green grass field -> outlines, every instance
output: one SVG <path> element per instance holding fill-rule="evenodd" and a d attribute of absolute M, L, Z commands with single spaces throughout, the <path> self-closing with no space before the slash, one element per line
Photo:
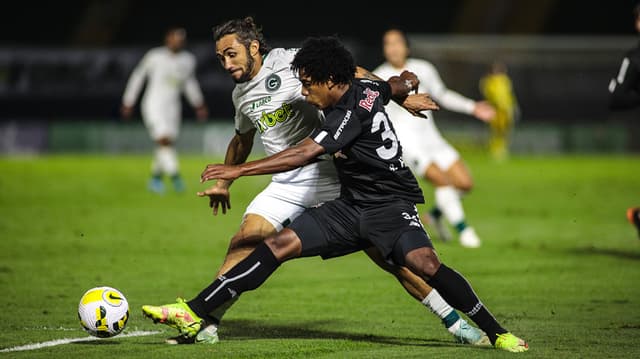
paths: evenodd
<path fill-rule="evenodd" d="M 34 350 L 0 353 L 1 357 L 30 358 L 205 358 L 318 358 L 491 358 L 518 355 L 487 348 L 475 348 L 454 343 L 437 318 L 403 291 L 392 277 L 378 269 L 361 253 L 326 261 L 316 258 L 299 259 L 284 264 L 259 290 L 246 293 L 229 312 L 220 330 L 221 342 L 213 346 L 166 346 L 162 340 L 175 332 L 141 317 L 140 305 L 172 302 L 178 296 L 190 298 L 211 281 L 247 204 L 268 182 L 268 176 L 239 179 L 232 189 L 232 211 L 225 216 L 212 217 L 206 200 L 195 196 L 200 172 L 211 159 L 203 157 L 182 157 L 182 169 L 188 185 L 188 193 L 157 196 L 146 191 L 148 160 L 146 156 L 80 156 L 0 157 L 0 349 L 66 338 L 86 337 L 75 316 L 79 299 L 86 289 L 103 284 L 119 288 L 130 301 L 131 316 L 125 333 L 136 330 L 161 331 L 156 335 L 75 343 Z M 476 182 L 474 192 L 464 199 L 468 220 L 484 241 L 481 249 L 463 249 L 456 243 L 434 242 L 443 262 L 465 274 L 483 301 L 504 326 L 529 341 L 531 350 L 522 356 L 541 358 L 599 358 L 640 357 L 640 239 L 625 217 L 625 208 L 640 204 L 639 156 L 592 156 L 516 157 L 506 164 L 494 164 L 481 154 L 464 153 Z M 423 185 L 428 202 L 432 202 L 432 187 Z"/>

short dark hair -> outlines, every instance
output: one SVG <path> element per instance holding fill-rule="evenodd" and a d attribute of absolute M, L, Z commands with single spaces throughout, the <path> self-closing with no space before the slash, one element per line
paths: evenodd
<path fill-rule="evenodd" d="M 640 17 L 640 2 L 637 2 L 632 11 L 632 13 L 634 17 L 634 19 L 638 19 L 636 18 Z"/>
<path fill-rule="evenodd" d="M 268 52 L 270 48 L 266 42 L 262 33 L 262 28 L 255 24 L 253 17 L 249 16 L 242 19 L 235 19 L 229 20 L 213 28 L 213 37 L 216 42 L 225 35 L 234 34 L 237 36 L 239 42 L 243 44 L 247 48 L 249 48 L 250 43 L 256 39 L 260 44 L 259 51 L 262 55 Z"/>
<path fill-rule="evenodd" d="M 302 44 L 291 63 L 291 69 L 294 71 L 302 71 L 314 83 L 325 83 L 330 80 L 336 84 L 347 84 L 351 83 L 355 76 L 356 68 L 355 62 L 353 57 L 349 50 L 343 45 L 337 37 L 333 36 L 326 36 L 324 37 L 308 37 Z"/>

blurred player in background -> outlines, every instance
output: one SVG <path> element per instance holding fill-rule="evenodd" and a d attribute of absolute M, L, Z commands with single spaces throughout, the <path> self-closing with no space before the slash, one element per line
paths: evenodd
<path fill-rule="evenodd" d="M 184 49 L 186 38 L 186 32 L 184 28 L 175 27 L 170 29 L 165 33 L 164 46 L 154 48 L 148 51 L 131 73 L 123 96 L 121 111 L 123 117 L 128 119 L 132 116 L 134 106 L 146 80 L 146 88 L 141 103 L 141 111 L 143 119 L 151 137 L 156 143 L 155 153 L 151 168 L 151 178 L 148 186 L 151 191 L 158 193 L 164 193 L 163 175 L 171 178 L 175 191 L 180 192 L 184 191 L 184 184 L 179 172 L 179 166 L 175 143 L 178 136 L 182 117 L 181 94 L 184 93 L 188 101 L 194 107 L 197 119 L 204 122 L 208 116 L 208 110 L 201 91 L 200 86 L 195 76 L 196 64 L 195 56 Z"/>
<path fill-rule="evenodd" d="M 640 107 L 640 43 L 628 50 L 623 59 L 616 77 L 611 79 L 609 86 L 610 97 L 609 108 L 615 111 L 632 109 Z M 627 208 L 627 219 L 637 230 L 640 239 L 640 206 Z M 640 33 L 640 4 L 638 2 L 632 11 L 636 32 Z"/>
<path fill-rule="evenodd" d="M 301 92 L 301 85 L 290 65 L 298 49 L 270 48 L 265 41 L 261 30 L 251 17 L 226 21 L 213 29 L 217 56 L 224 68 L 237 84 L 231 95 L 236 110 L 235 119 L 236 134 L 230 141 L 225 158 L 225 164 L 236 165 L 244 163 L 251 152 L 255 134 L 259 133 L 267 155 L 272 155 L 289 148 L 305 138 L 322 124 L 322 113 L 312 105 L 306 102 Z M 246 257 L 269 236 L 283 229 L 307 208 L 316 206 L 339 196 L 341 188 L 333 162 L 327 157 L 297 169 L 274 175 L 270 184 L 255 197 L 246 209 L 240 227 L 231 240 L 223 263 L 215 276 L 220 277 Z M 480 345 L 489 344 L 486 335 L 463 319 L 438 293 L 404 267 L 393 266 L 384 260 L 378 252 L 372 249 L 366 253 L 380 266 L 394 275 L 403 285 L 408 292 L 440 318 L 450 333 L 461 342 Z M 237 300 L 237 296 L 212 313 L 207 320 L 207 325 L 194 336 L 185 338 L 180 336 L 167 340 L 169 344 L 194 343 L 214 343 L 218 341 L 217 328 L 227 309 Z M 223 215 L 230 207 L 230 192 L 231 180 L 219 180 L 211 187 L 197 194 L 202 197 L 208 197 L 215 216 L 221 208 Z"/>
<path fill-rule="evenodd" d="M 500 61 L 494 61 L 490 66 L 488 73 L 480 79 L 479 87 L 482 94 L 486 101 L 492 105 L 496 110 L 496 114 L 488 123 L 490 128 L 489 151 L 492 157 L 497 161 L 503 161 L 509 158 L 509 151 L 510 137 L 519 108 L 515 94 L 514 94 L 511 80 L 508 75 L 506 65 Z"/>
<path fill-rule="evenodd" d="M 443 215 L 458 232 L 461 245 L 471 248 L 479 247 L 481 242 L 473 227 L 467 224 L 461 200 L 462 195 L 471 190 L 473 183 L 472 177 L 456 149 L 442 137 L 433 120 L 433 114 L 429 111 L 425 112 L 427 119 L 416 118 L 407 113 L 394 103 L 388 103 L 387 111 L 404 149 L 404 159 L 417 176 L 422 176 L 435 186 L 435 206 L 422 217 L 428 225 L 433 225 L 441 238 L 446 241 L 451 239 L 451 235 L 442 220 Z M 408 40 L 405 33 L 401 30 L 393 28 L 383 34 L 383 50 L 386 61 L 372 72 L 385 80 L 406 70 L 416 73 L 420 82 L 419 92 L 429 94 L 441 107 L 453 111 L 474 116 L 483 121 L 488 121 L 495 116 L 495 109 L 486 102 L 469 99 L 447 88 L 435 67 L 426 60 L 409 57 L 410 51 Z"/>

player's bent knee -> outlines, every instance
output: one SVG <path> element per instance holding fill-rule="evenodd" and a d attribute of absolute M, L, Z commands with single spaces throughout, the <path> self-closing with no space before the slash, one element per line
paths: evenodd
<path fill-rule="evenodd" d="M 269 236 L 274 235 L 276 231 L 272 224 L 262 217 L 258 215 L 248 214 L 243 220 L 239 231 L 232 238 L 229 245 L 229 251 L 246 248 L 254 248 L 265 240 Z"/>
<path fill-rule="evenodd" d="M 290 229 L 286 228 L 276 234 L 266 239 L 265 242 L 274 254 L 275 257 L 281 262 L 300 256 L 302 248 L 302 244 L 296 233 Z"/>
<path fill-rule="evenodd" d="M 410 268 L 414 273 L 424 278 L 430 278 L 436 273 L 440 266 L 440 262 L 433 248 L 424 247 L 413 250 L 407 253 L 405 258 L 406 266 Z"/>

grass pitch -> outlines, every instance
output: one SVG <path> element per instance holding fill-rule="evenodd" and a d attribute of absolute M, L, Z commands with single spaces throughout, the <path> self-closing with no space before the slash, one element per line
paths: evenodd
<path fill-rule="evenodd" d="M 491 349 L 475 348 L 454 343 L 437 318 L 407 294 L 391 276 L 378 269 L 361 253 L 326 261 L 316 258 L 299 259 L 286 263 L 258 290 L 246 293 L 228 313 L 220 330 L 221 342 L 214 346 L 166 346 L 162 339 L 176 332 L 142 318 L 140 305 L 170 303 L 179 295 L 190 299 L 212 280 L 247 204 L 269 181 L 268 176 L 239 179 L 232 188 L 232 210 L 225 216 L 212 217 L 206 199 L 196 197 L 199 174 L 211 158 L 182 156 L 181 162 L 188 189 L 184 194 L 155 195 L 146 191 L 149 159 L 145 156 L 62 156 L 0 159 L 0 349 L 58 339 L 86 337 L 75 317 L 79 297 L 89 288 L 100 285 L 115 286 L 127 296 L 132 314 L 125 332 L 158 330 L 159 334 L 141 337 L 122 337 L 69 344 L 27 351 L 0 353 L 1 357 L 30 358 L 84 358 L 88 357 L 131 358 L 265 358 L 296 357 L 413 358 L 491 358 L 515 355 Z M 504 164 L 494 164 L 481 154 L 464 153 L 477 185 L 464 201 L 469 224 L 474 226 L 484 242 L 481 248 L 473 250 L 433 239 L 442 261 L 466 275 L 483 301 L 505 327 L 529 341 L 531 350 L 523 355 L 537 358 L 640 357 L 640 239 L 625 218 L 626 207 L 640 205 L 639 178 L 640 158 L 611 156 L 516 157 Z M 423 182 L 427 202 L 432 203 L 432 188 Z"/>

